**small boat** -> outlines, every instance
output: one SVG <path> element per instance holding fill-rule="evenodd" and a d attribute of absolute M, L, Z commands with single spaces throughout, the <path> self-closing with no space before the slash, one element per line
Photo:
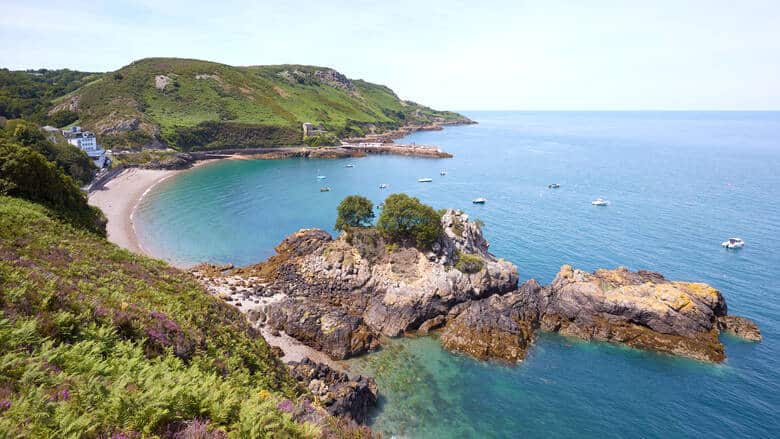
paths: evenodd
<path fill-rule="evenodd" d="M 447 175 L 447 171 L 444 169 L 443 169 L 440 171 L 440 175 L 443 176 Z"/>
<path fill-rule="evenodd" d="M 385 189 L 389 187 L 389 184 L 388 184 L 382 183 L 384 184 L 380 184 L 379 187 L 381 189 Z"/>
<path fill-rule="evenodd" d="M 590 203 L 595 206 L 605 206 L 609 205 L 609 202 L 606 200 L 600 197 Z"/>
<path fill-rule="evenodd" d="M 344 166 L 347 168 L 354 168 L 354 164 L 348 164 Z"/>
<path fill-rule="evenodd" d="M 322 180 L 326 178 L 326 176 L 319 174 L 320 170 L 318 168 L 317 172 L 318 174 L 316 178 L 319 180 Z"/>
<path fill-rule="evenodd" d="M 320 188 L 320 192 L 327 192 L 331 191 L 331 188 L 329 186 L 325 186 Z"/>
<path fill-rule="evenodd" d="M 473 200 L 472 201 L 473 204 L 484 204 L 486 203 L 486 199 L 481 197 Z"/>
<path fill-rule="evenodd" d="M 560 185 L 556 183 L 555 183 L 548 185 L 548 188 L 552 189 L 556 189 L 560 188 Z"/>
<path fill-rule="evenodd" d="M 434 181 L 430 178 L 420 178 L 419 177 L 418 182 L 422 183 L 426 183 Z"/>
<path fill-rule="evenodd" d="M 728 249 L 735 249 L 744 247 L 745 244 L 743 240 L 739 238 L 730 238 L 726 241 L 722 242 L 722 246 Z"/>

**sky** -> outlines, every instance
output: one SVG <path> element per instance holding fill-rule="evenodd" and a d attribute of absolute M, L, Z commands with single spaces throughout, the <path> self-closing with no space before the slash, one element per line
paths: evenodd
<path fill-rule="evenodd" d="M 140 58 L 165 56 L 202 59 L 236 65 L 295 63 L 329 66 L 351 77 L 388 85 L 402 97 L 440 109 L 465 111 L 472 110 L 780 110 L 780 0 L 662 0 L 648 1 L 568 0 L 499 1 L 485 0 L 305 1 L 181 1 L 145 0 L 81 1 L 0 0 L 0 69 L 63 68 L 92 71 L 112 71 Z"/>

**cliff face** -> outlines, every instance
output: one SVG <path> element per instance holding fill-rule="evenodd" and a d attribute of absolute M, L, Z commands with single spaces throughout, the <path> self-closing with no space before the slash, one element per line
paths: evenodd
<path fill-rule="evenodd" d="M 760 333 L 754 323 L 741 317 L 728 316 L 725 300 L 719 291 L 705 284 L 669 281 L 660 274 L 646 271 L 632 272 L 623 267 L 612 270 L 599 270 L 589 273 L 564 265 L 550 286 L 541 287 L 533 280 L 522 285 L 518 291 L 486 301 L 470 303 L 451 319 L 443 331 L 442 340 L 446 347 L 468 353 L 481 358 L 498 358 L 513 361 L 521 359 L 536 329 L 554 332 L 587 340 L 597 340 L 622 343 L 634 347 L 681 355 L 705 361 L 721 362 L 725 359 L 724 349 L 718 338 L 720 330 L 726 330 L 753 340 L 760 340 Z M 488 336 L 508 338 L 515 350 L 490 344 Z"/>

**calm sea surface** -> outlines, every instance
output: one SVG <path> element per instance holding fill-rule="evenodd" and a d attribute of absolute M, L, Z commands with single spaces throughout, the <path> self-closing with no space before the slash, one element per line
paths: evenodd
<path fill-rule="evenodd" d="M 550 282 L 562 263 L 589 270 L 621 265 L 658 271 L 672 279 L 708 282 L 723 292 L 731 313 L 754 319 L 761 328 L 765 341 L 755 344 L 724 336 L 728 360 L 720 366 L 599 343 L 584 343 L 544 333 L 525 362 L 513 367 L 476 361 L 443 351 L 435 338 L 398 339 L 382 351 L 350 362 L 351 370 L 375 376 L 382 392 L 381 408 L 374 414 L 373 427 L 389 436 L 414 437 L 780 437 L 780 113 L 682 112 L 476 112 L 467 114 L 481 124 L 410 135 L 404 141 L 439 145 L 456 156 L 452 160 L 380 156 L 342 160 L 223 161 L 187 172 L 154 188 L 140 205 L 135 217 L 142 244 L 154 254 L 182 265 L 205 261 L 247 264 L 266 259 L 284 236 L 306 226 L 332 230 L 336 206 L 344 196 L 358 193 L 379 202 L 391 192 L 407 192 L 438 208 L 455 206 L 484 221 L 492 252 L 517 264 L 522 278 Z M 721 249 L 720 242 L 735 235 L 748 243 L 740 252 Z M 591 206 L 590 201 L 600 196 L 610 200 L 608 208 Z M 472 205 L 475 197 L 487 198 L 486 205 Z M 420 177 L 432 177 L 433 183 L 416 183 Z M 560 190 L 547 189 L 549 183 L 560 183 Z M 390 190 L 379 190 L 379 183 L 389 183 Z M 318 191 L 325 184 L 333 191 Z"/>

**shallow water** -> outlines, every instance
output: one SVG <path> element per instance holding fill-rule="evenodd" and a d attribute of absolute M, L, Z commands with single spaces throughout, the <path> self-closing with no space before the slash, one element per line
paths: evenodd
<path fill-rule="evenodd" d="M 780 280 L 780 195 L 780 113 L 653 112 L 623 113 L 488 112 L 468 114 L 481 124 L 413 134 L 405 141 L 437 144 L 456 155 L 452 160 L 381 156 L 342 160 L 222 161 L 163 182 L 142 201 L 135 219 L 145 249 L 182 265 L 205 261 L 247 264 L 266 258 L 284 236 L 302 227 L 332 228 L 337 203 L 345 196 L 357 192 L 378 202 L 391 192 L 407 192 L 436 207 L 457 207 L 484 221 L 492 252 L 517 264 L 523 280 L 532 277 L 548 283 L 564 262 L 587 270 L 620 265 L 663 272 L 668 278 L 707 282 L 723 291 L 731 313 L 754 318 L 763 331 L 764 342 L 756 344 L 724 337 L 728 360 L 717 366 L 603 344 L 576 342 L 545 334 L 522 364 L 512 367 L 474 361 L 442 351 L 434 339 L 397 340 L 392 347 L 352 362 L 353 369 L 377 375 L 384 401 L 374 420 L 374 428 L 388 433 L 415 437 L 620 436 L 668 437 L 689 436 L 778 436 L 780 427 L 776 414 L 780 405 L 780 342 Z M 742 251 L 724 251 L 719 242 L 736 235 L 748 242 Z M 608 207 L 590 206 L 598 195 L 611 201 Z M 487 198 L 486 205 L 472 205 L 475 197 Z M 433 183 L 416 183 L 419 177 L 432 177 Z M 390 190 L 379 190 L 380 182 L 391 184 Z M 546 187 L 553 182 L 562 184 L 556 191 Z M 325 184 L 332 192 L 318 191 Z"/>

